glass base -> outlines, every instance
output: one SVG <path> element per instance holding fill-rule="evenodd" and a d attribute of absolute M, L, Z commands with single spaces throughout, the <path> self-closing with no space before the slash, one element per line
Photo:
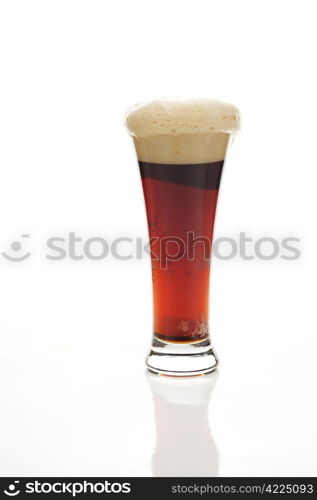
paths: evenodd
<path fill-rule="evenodd" d="M 218 364 L 218 360 L 213 350 L 209 339 L 191 343 L 180 343 L 164 342 L 154 337 L 151 350 L 146 361 L 147 368 L 152 372 L 163 375 L 180 377 L 189 376 L 196 376 L 209 373 L 216 369 Z"/>

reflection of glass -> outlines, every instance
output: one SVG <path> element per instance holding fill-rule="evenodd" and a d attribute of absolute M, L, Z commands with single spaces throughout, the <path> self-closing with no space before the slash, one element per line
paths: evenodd
<path fill-rule="evenodd" d="M 216 445 L 212 437 L 208 419 L 208 409 L 211 393 L 217 378 L 217 373 L 210 374 L 203 377 L 183 378 L 173 378 L 161 377 L 148 373 L 147 378 L 151 387 L 154 401 L 157 440 L 152 460 L 152 468 L 153 476 L 191 476 L 195 477 L 202 476 L 214 477 L 218 475 L 218 453 Z"/>
<path fill-rule="evenodd" d="M 159 373 L 178 376 L 208 373 L 216 367 L 217 361 L 211 345 L 208 320 L 210 262 L 214 221 L 222 170 L 227 150 L 231 137 L 239 128 L 239 111 L 232 105 L 211 100 L 178 101 L 160 100 L 139 107 L 131 111 L 127 118 L 127 124 L 133 139 L 139 162 L 147 214 L 148 226 L 151 240 L 154 311 L 154 336 L 151 351 L 146 363 L 150 370 Z"/>

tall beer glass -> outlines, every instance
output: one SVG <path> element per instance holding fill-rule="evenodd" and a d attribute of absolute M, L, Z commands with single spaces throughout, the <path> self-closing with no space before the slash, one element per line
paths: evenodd
<path fill-rule="evenodd" d="M 213 229 L 222 170 L 230 138 L 239 130 L 239 114 L 237 108 L 229 104 L 213 100 L 168 100 L 162 99 L 138 106 L 131 110 L 127 117 L 127 126 L 133 138 L 139 163 L 144 194 L 151 248 L 154 318 L 154 331 L 152 345 L 147 361 L 147 367 L 155 373 L 178 376 L 198 375 L 208 373 L 216 368 L 217 360 L 211 344 L 208 321 L 210 262 L 212 247 Z"/>

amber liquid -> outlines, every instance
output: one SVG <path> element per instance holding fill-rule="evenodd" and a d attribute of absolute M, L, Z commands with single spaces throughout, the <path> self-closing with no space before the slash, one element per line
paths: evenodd
<path fill-rule="evenodd" d="M 214 221 L 223 162 L 189 165 L 159 164 L 139 162 L 145 199 L 151 246 L 154 308 L 154 334 L 158 339 L 168 342 L 189 342 L 202 341 L 208 337 L 208 315 L 210 260 Z"/>

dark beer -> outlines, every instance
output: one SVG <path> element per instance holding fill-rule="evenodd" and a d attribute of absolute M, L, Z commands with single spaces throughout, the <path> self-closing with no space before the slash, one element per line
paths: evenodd
<path fill-rule="evenodd" d="M 161 340 L 176 342 L 191 342 L 208 338 L 208 307 L 211 246 L 218 191 L 223 163 L 223 161 L 213 163 L 186 165 L 167 165 L 139 162 L 145 199 L 152 255 L 152 268 L 154 303 L 154 335 Z"/>
<path fill-rule="evenodd" d="M 180 376 L 207 373 L 217 367 L 217 360 L 211 345 L 208 318 L 210 265 L 213 231 L 220 180 L 227 149 L 232 135 L 239 130 L 239 111 L 232 105 L 212 100 L 179 101 L 175 100 L 159 100 L 138 107 L 131 111 L 127 118 L 127 126 L 133 137 L 139 163 L 146 207 L 151 248 L 154 316 L 154 333 L 151 351 L 147 359 L 148 368 L 157 373 Z"/>

